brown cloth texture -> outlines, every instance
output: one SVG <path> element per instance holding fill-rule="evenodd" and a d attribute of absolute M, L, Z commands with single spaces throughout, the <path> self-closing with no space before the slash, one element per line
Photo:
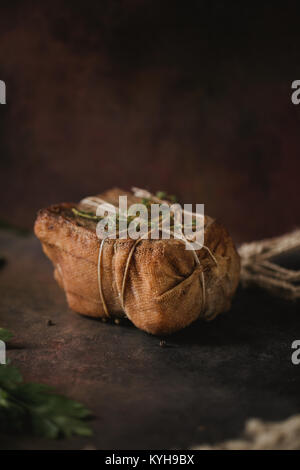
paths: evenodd
<path fill-rule="evenodd" d="M 35 223 L 35 233 L 41 242 L 45 253 L 53 262 L 55 279 L 65 291 L 69 307 L 79 313 L 94 317 L 106 317 L 108 312 L 112 318 L 120 318 L 125 316 L 137 327 L 149 333 L 160 335 L 169 334 L 187 326 L 199 318 L 209 320 L 230 308 L 232 298 L 239 282 L 240 261 L 232 240 L 225 228 L 216 221 L 205 224 L 204 244 L 211 252 L 217 262 L 216 264 L 206 248 L 195 251 L 200 263 L 196 263 L 193 251 L 185 250 L 185 244 L 175 239 L 143 239 L 135 247 L 127 274 L 124 296 L 122 301 L 122 287 L 125 269 L 129 254 L 135 243 L 133 239 L 106 239 L 103 245 L 101 272 L 101 286 L 106 308 L 99 292 L 98 277 L 98 257 L 101 240 L 97 238 L 95 222 L 74 216 L 72 208 L 81 206 L 69 203 L 64 203 L 40 210 Z M 98 196 L 109 203 L 117 204 L 119 195 L 128 195 L 129 203 L 142 201 L 128 193 L 115 188 Z"/>

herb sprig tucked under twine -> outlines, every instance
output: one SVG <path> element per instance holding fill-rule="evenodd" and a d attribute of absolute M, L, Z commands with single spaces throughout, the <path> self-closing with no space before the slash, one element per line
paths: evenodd
<path fill-rule="evenodd" d="M 75 216 L 77 216 L 92 220 L 97 221 L 97 222 L 103 219 L 103 217 L 95 215 L 94 213 L 81 210 L 75 209 L 77 208 L 72 208 L 72 211 Z"/>
<path fill-rule="evenodd" d="M 158 203 L 166 203 L 168 204 L 177 202 L 177 197 L 174 195 L 167 195 L 167 193 L 162 191 L 158 191 L 155 196 L 151 195 L 147 192 L 147 197 L 142 197 L 141 202 L 146 208 L 149 214 L 151 210 L 151 204 L 155 202 Z M 98 222 L 104 219 L 104 217 L 97 215 L 93 212 L 89 211 L 80 210 L 76 208 L 72 208 L 72 213 L 76 216 L 91 220 L 95 222 Z M 156 223 L 163 223 L 163 217 L 161 213 L 155 222 L 148 221 L 148 227 L 154 227 Z M 126 215 L 127 228 L 136 217 L 132 215 Z M 116 227 L 118 231 L 120 219 L 120 213 L 114 214 L 116 223 Z M 174 225 L 174 214 L 170 213 L 170 221 L 172 228 Z M 193 228 L 196 224 L 196 220 L 195 217 L 192 221 Z M 86 198 L 85 201 L 86 201 L 90 198 Z"/>

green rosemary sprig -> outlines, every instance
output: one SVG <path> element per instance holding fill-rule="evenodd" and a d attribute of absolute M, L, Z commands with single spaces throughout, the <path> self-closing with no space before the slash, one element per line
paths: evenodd
<path fill-rule="evenodd" d="M 95 215 L 95 213 L 81 210 L 72 207 L 72 211 L 75 216 L 77 216 L 98 222 L 98 221 L 103 220 L 103 217 Z M 159 191 L 156 193 L 156 197 L 163 200 L 168 200 L 171 202 L 176 202 L 177 200 L 176 196 L 172 195 L 168 195 L 165 191 Z M 147 209 L 150 213 L 152 203 L 151 199 L 147 198 L 142 198 L 141 202 Z M 120 217 L 126 217 L 121 215 L 121 216 L 117 213 L 115 217 L 116 229 L 118 229 L 120 221 Z M 126 216 L 127 226 L 135 219 L 135 216 Z M 171 214 L 171 222 L 173 222 L 173 217 Z M 148 227 L 152 225 L 151 223 L 148 223 Z M 161 222 L 161 215 L 159 219 Z"/>
<path fill-rule="evenodd" d="M 178 200 L 176 196 L 174 195 L 170 195 L 168 194 L 164 191 L 159 191 L 157 192 L 156 193 L 156 197 L 162 200 L 167 200 L 171 202 L 176 203 Z"/>
<path fill-rule="evenodd" d="M 103 217 L 95 215 L 94 213 L 90 212 L 88 212 L 76 209 L 77 208 L 72 208 L 72 213 L 73 211 L 74 215 L 78 216 L 92 220 L 98 221 L 102 219 Z"/>

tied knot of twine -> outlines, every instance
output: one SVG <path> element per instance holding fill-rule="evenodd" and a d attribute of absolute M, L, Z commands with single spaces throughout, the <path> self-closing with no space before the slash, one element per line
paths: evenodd
<path fill-rule="evenodd" d="M 290 300 L 295 300 L 300 298 L 300 270 L 288 269 L 279 265 L 276 261 L 276 257 L 293 253 L 297 251 L 300 252 L 300 228 L 293 231 L 282 236 L 249 243 L 242 244 L 238 250 L 241 260 L 241 282 L 244 287 L 256 285 L 268 291 L 273 295 L 281 297 Z"/>

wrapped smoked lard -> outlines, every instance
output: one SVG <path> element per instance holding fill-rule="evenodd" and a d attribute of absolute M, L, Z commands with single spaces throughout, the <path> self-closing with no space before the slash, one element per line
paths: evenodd
<path fill-rule="evenodd" d="M 35 233 L 41 242 L 44 251 L 54 265 L 54 276 L 59 285 L 64 289 L 69 306 L 74 311 L 87 316 L 114 319 L 127 317 L 136 327 L 155 335 L 164 335 L 173 333 L 187 326 L 199 318 L 209 320 L 230 308 L 231 302 L 239 281 L 240 261 L 232 240 L 225 228 L 221 224 L 206 215 L 204 219 L 204 246 L 198 250 L 187 250 L 183 241 L 174 238 L 166 239 L 154 239 L 146 238 L 135 240 L 128 237 L 102 240 L 97 237 L 96 228 L 99 219 L 84 200 L 80 204 L 65 203 L 54 205 L 39 211 L 35 224 Z M 129 204 L 145 202 L 143 198 L 138 196 L 138 190 L 135 194 L 117 189 L 112 189 L 94 198 L 95 200 L 118 206 L 120 195 L 126 195 Z M 150 196 L 147 203 L 158 202 L 158 199 Z"/>

